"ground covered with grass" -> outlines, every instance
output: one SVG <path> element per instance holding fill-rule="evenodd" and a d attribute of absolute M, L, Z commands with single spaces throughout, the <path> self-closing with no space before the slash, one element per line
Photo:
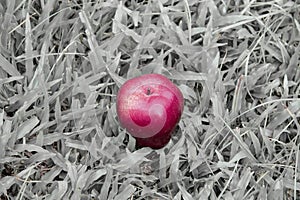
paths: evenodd
<path fill-rule="evenodd" d="M 189 200 L 198 199 L 300 199 L 300 123 L 300 2 L 296 0 L 236 0 L 143 0 L 100 0 L 96 1 L 88 0 L 1 0 L 0 8 L 0 199 L 163 199 Z M 135 147 L 135 139 L 119 126 L 115 108 L 116 96 L 119 87 L 126 79 L 148 73 L 162 73 L 178 85 L 185 98 L 184 112 L 172 139 L 166 147 L 158 150 Z"/>

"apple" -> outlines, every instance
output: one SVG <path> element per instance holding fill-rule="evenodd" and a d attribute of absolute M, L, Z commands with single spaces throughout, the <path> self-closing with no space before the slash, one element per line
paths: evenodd
<path fill-rule="evenodd" d="M 180 119 L 183 111 L 184 103 L 183 95 L 176 85 L 172 83 L 169 79 L 162 75 L 158 74 L 146 74 L 131 79 L 125 82 L 120 88 L 118 92 L 116 105 L 118 118 L 121 126 L 127 130 L 136 140 L 137 146 L 142 147 L 150 147 L 154 149 L 158 149 L 163 147 L 170 141 L 172 133 Z"/>

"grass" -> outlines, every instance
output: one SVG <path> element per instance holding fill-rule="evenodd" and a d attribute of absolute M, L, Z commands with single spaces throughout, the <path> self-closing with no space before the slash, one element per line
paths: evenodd
<path fill-rule="evenodd" d="M 32 0 L 7 0 L 0 2 L 0 167 L 0 199 L 174 199 L 178 200 L 207 199 L 300 199 L 300 123 L 300 4 L 298 0 L 251 1 L 205 0 L 201 1 L 185 0 L 162 0 L 152 1 L 126 0 L 122 1 Z M 135 148 L 135 140 L 119 126 L 115 108 L 116 96 L 119 86 L 127 79 L 144 73 L 160 73 L 166 75 L 180 87 L 185 99 L 184 113 L 170 143 L 164 149 Z"/>

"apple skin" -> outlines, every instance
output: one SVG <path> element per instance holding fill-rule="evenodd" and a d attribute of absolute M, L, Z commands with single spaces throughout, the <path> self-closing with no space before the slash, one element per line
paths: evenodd
<path fill-rule="evenodd" d="M 136 140 L 137 146 L 142 147 L 150 147 L 154 149 L 158 149 L 163 147 L 168 143 L 175 128 L 181 117 L 183 111 L 184 103 L 183 95 L 176 85 L 172 83 L 169 79 L 162 75 L 158 74 L 147 74 L 133 78 L 127 81 L 121 86 L 117 96 L 117 103 L 116 101 L 118 119 L 122 127 L 126 129 Z"/>

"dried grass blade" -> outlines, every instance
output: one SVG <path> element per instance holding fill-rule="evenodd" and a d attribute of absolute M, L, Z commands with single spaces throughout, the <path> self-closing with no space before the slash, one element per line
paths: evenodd
<path fill-rule="evenodd" d="M 19 76 L 17 77 L 21 76 L 20 72 L 17 70 L 15 66 L 14 66 L 5 58 L 4 57 L 1 53 L 0 55 L 0 67 L 7 73 L 12 76 Z"/>

